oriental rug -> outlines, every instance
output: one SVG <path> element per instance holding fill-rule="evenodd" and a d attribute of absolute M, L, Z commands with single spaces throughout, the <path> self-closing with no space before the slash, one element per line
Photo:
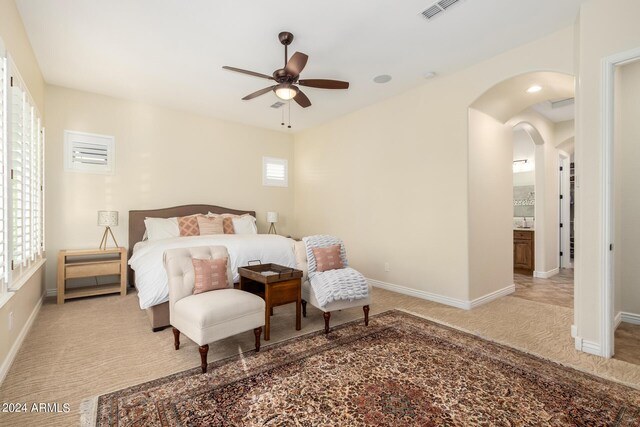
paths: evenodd
<path fill-rule="evenodd" d="M 253 351 L 210 363 L 207 374 L 201 374 L 200 367 L 100 396 L 97 401 L 95 423 L 99 426 L 369 426 L 566 426 L 640 426 L 640 391 L 578 371 L 401 311 L 389 311 L 372 317 L 368 328 L 361 320 L 334 327 L 328 336 L 320 331 L 264 347 L 258 354 Z M 194 366 L 199 359 L 194 351 Z"/>

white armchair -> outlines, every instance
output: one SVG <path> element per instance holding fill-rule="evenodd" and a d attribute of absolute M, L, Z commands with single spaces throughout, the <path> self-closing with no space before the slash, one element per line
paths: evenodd
<path fill-rule="evenodd" d="M 164 265 L 168 275 L 170 323 L 173 327 L 175 350 L 179 349 L 181 332 L 199 345 L 202 373 L 207 372 L 207 358 L 209 343 L 253 329 L 255 337 L 255 350 L 260 351 L 260 337 L 264 323 L 265 303 L 263 299 L 253 294 L 233 288 L 233 277 L 229 261 L 227 265 L 228 288 L 193 294 L 195 274 L 192 259 L 211 259 L 228 258 L 227 249 L 223 246 L 204 246 L 202 247 L 170 249 L 164 253 Z"/>
<path fill-rule="evenodd" d="M 344 300 L 334 301 L 327 304 L 322 308 L 319 304 L 308 277 L 308 263 L 306 247 L 304 242 L 300 241 L 295 241 L 294 248 L 297 268 L 303 271 L 302 284 L 302 311 L 303 317 L 306 317 L 306 304 L 308 303 L 322 311 L 325 322 L 325 334 L 328 334 L 330 330 L 330 324 L 331 312 L 360 306 L 363 308 L 365 325 L 368 327 L 372 288 L 369 283 L 369 292 L 366 298 L 350 301 Z"/>

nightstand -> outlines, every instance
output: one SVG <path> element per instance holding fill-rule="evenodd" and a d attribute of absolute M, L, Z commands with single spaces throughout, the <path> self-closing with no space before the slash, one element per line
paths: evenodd
<path fill-rule="evenodd" d="M 68 299 L 115 293 L 126 295 L 127 250 L 123 247 L 103 250 L 99 249 L 77 250 L 60 250 L 58 257 L 57 288 L 57 303 L 62 304 Z M 67 280 L 72 279 L 90 278 L 95 277 L 96 285 L 72 287 L 67 287 Z M 98 284 L 99 276 L 119 276 L 119 283 Z"/>

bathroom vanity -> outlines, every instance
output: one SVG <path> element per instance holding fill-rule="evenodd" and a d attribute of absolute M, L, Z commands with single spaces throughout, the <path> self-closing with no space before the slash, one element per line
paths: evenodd
<path fill-rule="evenodd" d="M 528 275 L 532 275 L 535 267 L 535 242 L 534 235 L 535 231 L 532 229 L 517 228 L 513 230 L 514 236 L 513 234 L 514 268 L 514 272 Z"/>

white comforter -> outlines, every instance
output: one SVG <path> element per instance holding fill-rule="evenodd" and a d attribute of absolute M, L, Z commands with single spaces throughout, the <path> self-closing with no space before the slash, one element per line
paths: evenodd
<path fill-rule="evenodd" d="M 143 309 L 168 301 L 168 280 L 163 264 L 163 254 L 167 249 L 189 247 L 216 245 L 226 246 L 230 256 L 231 267 L 234 277 L 234 282 L 239 282 L 238 267 L 248 265 L 248 261 L 259 260 L 263 263 L 275 263 L 289 267 L 296 267 L 294 252 L 294 241 L 279 235 L 251 234 L 253 235 L 214 235 L 172 238 L 153 241 L 138 242 L 135 246 L 129 264 L 135 272 L 135 277 L 140 306 Z"/>

